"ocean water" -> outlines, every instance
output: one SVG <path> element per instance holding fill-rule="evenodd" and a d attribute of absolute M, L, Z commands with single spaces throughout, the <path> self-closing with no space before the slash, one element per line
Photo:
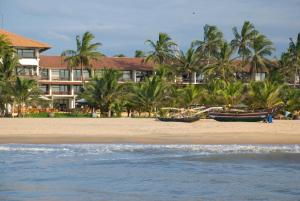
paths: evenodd
<path fill-rule="evenodd" d="M 0 201 L 27 201 L 31 200 L 52 201 L 119 201 L 175 201 L 179 200 L 186 201 L 235 201 L 248 200 L 293 201 L 300 200 L 300 145 L 150 145 L 128 144 L 100 144 L 62 145 L 37 145 L 5 144 L 0 146 Z"/>

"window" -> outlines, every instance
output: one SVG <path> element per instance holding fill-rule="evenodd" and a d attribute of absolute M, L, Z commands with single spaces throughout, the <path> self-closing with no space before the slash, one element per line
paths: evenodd
<path fill-rule="evenodd" d="M 149 71 L 136 71 L 136 78 L 137 82 L 144 81 L 146 77 L 150 77 L 152 73 Z"/>
<path fill-rule="evenodd" d="M 82 90 L 82 85 L 75 85 L 73 86 L 74 92 L 74 94 L 77 94 L 81 92 Z"/>
<path fill-rule="evenodd" d="M 69 80 L 70 76 L 69 77 L 69 73 L 70 75 L 69 70 L 59 70 L 59 79 L 62 80 Z"/>
<path fill-rule="evenodd" d="M 255 76 L 255 80 L 258 81 L 263 81 L 265 78 L 265 73 L 256 73 Z"/>
<path fill-rule="evenodd" d="M 34 49 L 18 49 L 17 52 L 19 57 L 22 58 L 36 58 L 35 51 Z"/>
<path fill-rule="evenodd" d="M 40 90 L 41 90 L 43 94 L 48 94 L 49 93 L 48 90 L 49 92 L 48 87 L 49 89 L 48 85 L 40 85 Z"/>
<path fill-rule="evenodd" d="M 16 71 L 17 75 L 24 76 L 34 76 L 38 75 L 36 73 L 36 67 L 32 66 L 21 66 L 17 67 Z"/>
<path fill-rule="evenodd" d="M 48 80 L 49 78 L 48 69 L 41 69 L 40 71 L 41 79 L 44 80 Z"/>
<path fill-rule="evenodd" d="M 73 72 L 74 80 L 81 80 L 81 70 L 79 69 L 75 69 Z M 90 78 L 90 74 L 88 70 L 83 70 L 83 80 L 88 80 Z"/>
<path fill-rule="evenodd" d="M 55 94 L 62 94 L 66 95 L 69 94 L 70 90 L 69 91 L 70 87 L 67 85 L 52 85 L 52 93 Z"/>
<path fill-rule="evenodd" d="M 197 79 L 196 77 L 197 82 L 202 82 L 204 79 L 204 75 L 202 74 L 197 74 Z"/>
<path fill-rule="evenodd" d="M 121 76 L 120 81 L 130 81 L 131 79 L 131 71 L 123 71 L 122 78 Z"/>

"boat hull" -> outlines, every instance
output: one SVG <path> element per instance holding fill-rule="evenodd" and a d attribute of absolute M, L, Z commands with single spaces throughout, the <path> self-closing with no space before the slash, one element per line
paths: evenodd
<path fill-rule="evenodd" d="M 217 121 L 226 122 L 257 122 L 266 120 L 268 113 L 244 113 L 238 114 L 240 113 L 235 114 L 223 113 L 212 113 L 214 114 L 209 114 L 209 117 Z"/>
<path fill-rule="evenodd" d="M 193 116 L 191 117 L 175 118 L 170 118 L 158 117 L 158 120 L 166 122 L 182 122 L 191 123 L 199 120 L 200 118 L 200 116 Z"/>

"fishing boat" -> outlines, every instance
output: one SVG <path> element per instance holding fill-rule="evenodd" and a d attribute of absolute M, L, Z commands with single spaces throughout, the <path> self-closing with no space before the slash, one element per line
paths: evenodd
<path fill-rule="evenodd" d="M 266 120 L 270 112 L 266 111 L 262 111 L 264 112 L 213 112 L 209 113 L 209 117 L 217 121 L 228 122 L 234 122 L 238 121 L 243 122 L 257 122 L 261 121 Z"/>
<path fill-rule="evenodd" d="M 158 120 L 166 122 L 184 122 L 191 123 L 199 120 L 200 119 L 200 115 L 193 115 L 193 116 L 177 117 L 158 117 Z"/>
<path fill-rule="evenodd" d="M 219 110 L 223 108 L 219 107 L 213 107 L 209 108 L 203 107 L 198 107 L 196 108 L 191 108 L 187 109 L 179 108 L 163 108 L 161 109 L 161 113 L 159 117 L 157 117 L 158 120 L 166 122 L 182 122 L 191 123 L 200 120 L 201 116 L 201 114 L 214 110 Z"/>

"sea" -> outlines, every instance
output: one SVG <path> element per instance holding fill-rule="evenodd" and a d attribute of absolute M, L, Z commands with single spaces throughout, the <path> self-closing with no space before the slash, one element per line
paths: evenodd
<path fill-rule="evenodd" d="M 154 145 L 130 144 L 73 144 L 51 145 L 16 144 L 1 144 L 0 149 L 0 201 L 7 201 L 151 201 L 242 201 L 246 200 L 257 201 L 300 201 L 300 145 Z"/>

